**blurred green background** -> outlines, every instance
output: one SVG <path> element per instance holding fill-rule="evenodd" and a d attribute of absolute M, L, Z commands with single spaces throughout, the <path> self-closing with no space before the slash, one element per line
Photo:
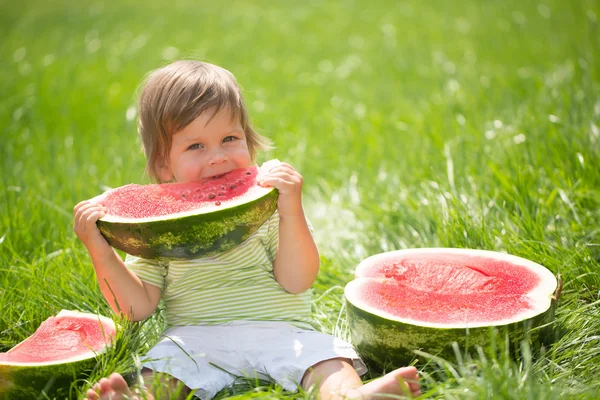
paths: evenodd
<path fill-rule="evenodd" d="M 529 368 L 507 366 L 494 376 L 484 365 L 478 373 L 455 376 L 426 369 L 431 396 L 451 397 L 467 388 L 476 399 L 494 392 L 511 397 L 528 392 L 531 396 L 593 397 L 597 394 L 599 313 L 600 207 L 600 1 L 454 1 L 230 1 L 21 1 L 0 1 L 0 144 L 1 148 L 0 245 L 0 350 L 8 349 L 32 333 L 42 320 L 64 308 L 109 312 L 97 288 L 91 264 L 72 231 L 72 208 L 78 201 L 95 196 L 107 188 L 147 181 L 136 135 L 136 90 L 146 73 L 177 58 L 193 58 L 221 65 L 238 77 L 254 126 L 277 146 L 260 157 L 260 161 L 275 157 L 292 163 L 305 177 L 304 203 L 314 227 L 324 266 L 316 286 L 315 315 L 329 331 L 345 336 L 341 287 L 352 278 L 353 267 L 368 255 L 399 248 L 449 246 L 505 251 L 537 261 L 565 278 L 565 297 L 558 315 L 564 334 L 556 347 Z M 515 392 L 504 386 L 510 381 L 518 388 L 521 380 L 532 385 Z"/>

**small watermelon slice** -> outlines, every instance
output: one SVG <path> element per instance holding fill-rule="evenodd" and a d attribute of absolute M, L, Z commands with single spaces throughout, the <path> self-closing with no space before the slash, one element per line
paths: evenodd
<path fill-rule="evenodd" d="M 63 310 L 55 316 L 47 318 L 32 335 L 5 353 L 0 353 L 0 399 L 36 399 L 43 393 L 50 398 L 58 393 L 67 393 L 72 382 L 81 377 L 88 370 L 94 367 L 96 356 L 104 351 L 116 334 L 116 327 L 113 320 L 99 315 L 74 311 Z"/>
<path fill-rule="evenodd" d="M 369 257 L 358 265 L 355 271 L 356 279 L 348 283 L 345 289 L 345 296 L 352 340 L 361 355 L 373 364 L 384 365 L 390 362 L 394 365 L 407 365 L 415 356 L 414 349 L 434 354 L 451 354 L 451 344 L 456 341 L 461 346 L 487 345 L 490 338 L 490 327 L 509 327 L 511 339 L 516 342 L 529 334 L 536 341 L 540 331 L 531 328 L 550 322 L 553 318 L 558 283 L 556 278 L 546 267 L 522 258 L 497 252 L 465 249 L 431 248 L 394 251 Z"/>
<path fill-rule="evenodd" d="M 138 185 L 132 184 L 113 189 L 95 199 L 107 208 L 107 214 L 97 222 L 100 231 L 112 246 L 129 254 L 151 259 L 189 259 L 213 255 L 228 250 L 244 241 L 262 225 L 276 211 L 278 194 L 276 189 L 257 185 L 257 178 L 278 164 L 279 160 L 270 160 L 260 167 L 254 166 L 237 170 L 198 182 L 184 183 Z"/>

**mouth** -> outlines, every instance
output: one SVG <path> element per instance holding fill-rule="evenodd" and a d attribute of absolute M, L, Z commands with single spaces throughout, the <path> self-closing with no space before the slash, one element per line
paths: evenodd
<path fill-rule="evenodd" d="M 205 180 L 216 180 L 221 178 L 225 176 L 228 173 L 220 173 L 222 174 L 211 175 L 204 178 L 202 179 Z"/>

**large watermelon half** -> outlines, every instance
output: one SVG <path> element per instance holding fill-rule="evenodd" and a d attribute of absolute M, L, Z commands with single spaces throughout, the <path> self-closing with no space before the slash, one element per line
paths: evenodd
<path fill-rule="evenodd" d="M 111 319 L 94 314 L 63 310 L 55 316 L 50 317 L 41 324 L 34 334 L 5 353 L 0 353 L 0 399 L 6 400 L 35 399 L 39 398 L 68 397 L 70 385 L 94 367 L 96 363 L 96 356 L 109 345 L 116 332 L 115 324 Z"/>
<path fill-rule="evenodd" d="M 453 357 L 452 343 L 457 342 L 460 348 L 484 346 L 490 342 L 492 327 L 505 327 L 513 344 L 526 337 L 537 342 L 541 329 L 531 329 L 546 325 L 553 320 L 555 304 L 560 291 L 556 278 L 548 269 L 536 263 L 519 257 L 492 251 L 440 248 L 397 250 L 368 257 L 356 267 L 354 280 L 345 285 L 345 293 L 351 338 L 360 355 L 371 364 L 382 368 L 408 364 L 415 356 L 414 350 L 445 356 Z"/>
<path fill-rule="evenodd" d="M 221 176 L 210 178 L 199 182 L 185 183 L 139 185 L 132 184 L 110 190 L 97 198 L 107 209 L 106 215 L 97 222 L 100 231 L 112 246 L 132 255 L 153 259 L 188 259 L 212 255 L 228 250 L 244 241 L 262 225 L 276 211 L 278 194 L 277 189 L 260 187 L 256 178 L 280 162 L 272 159 L 259 167 L 255 166 L 236 170 Z"/>

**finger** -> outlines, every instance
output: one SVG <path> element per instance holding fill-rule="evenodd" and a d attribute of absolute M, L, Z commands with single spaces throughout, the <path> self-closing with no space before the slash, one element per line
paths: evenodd
<path fill-rule="evenodd" d="M 283 172 L 293 175 L 300 175 L 291 165 L 283 163 L 273 168 L 266 173 L 265 176 L 268 176 L 274 174 L 274 173 Z"/>
<path fill-rule="evenodd" d="M 87 216 L 87 211 L 89 208 L 89 204 L 84 204 L 86 205 L 82 205 L 77 210 L 74 217 L 74 227 L 76 230 L 82 226 Z"/>
<path fill-rule="evenodd" d="M 288 180 L 282 178 L 274 177 L 270 177 L 260 182 L 260 186 L 267 187 L 269 186 L 277 188 L 281 193 L 285 193 L 289 191 L 293 191 L 294 189 L 298 187 L 298 183 L 292 182 Z"/>
<path fill-rule="evenodd" d="M 80 214 L 79 218 L 76 222 L 75 226 L 77 230 L 82 231 L 86 231 L 88 225 L 95 225 L 98 220 L 103 217 L 106 213 L 105 209 L 101 208 L 95 208 L 91 208 L 86 210 Z"/>
<path fill-rule="evenodd" d="M 282 175 L 280 176 L 271 176 L 263 179 L 257 183 L 262 186 L 274 186 L 278 188 L 283 188 L 279 185 L 298 185 L 302 183 L 300 179 L 298 178 L 291 177 L 287 175 Z"/>
<path fill-rule="evenodd" d="M 105 215 L 105 211 L 101 210 L 95 210 L 97 211 L 90 212 L 90 213 L 85 220 L 84 229 L 91 226 L 96 228 L 96 222 Z"/>
<path fill-rule="evenodd" d="M 80 203 L 76 206 L 74 210 L 74 214 L 76 218 L 83 213 L 91 209 L 96 209 L 100 208 L 104 209 L 105 207 L 101 204 L 86 201 L 81 203 Z"/>
<path fill-rule="evenodd" d="M 277 166 L 274 168 L 280 167 L 293 170 L 295 171 L 294 167 L 288 163 L 284 162 L 282 162 Z"/>
<path fill-rule="evenodd" d="M 102 198 L 98 197 L 92 199 L 84 200 L 80 202 L 74 206 L 74 212 L 83 208 L 87 207 L 91 205 L 102 205 L 102 201 L 101 203 Z"/>
<path fill-rule="evenodd" d="M 81 209 L 82 209 L 86 207 L 89 203 L 89 201 L 87 200 L 83 201 L 82 201 L 75 205 L 73 211 L 75 216 Z"/>
<path fill-rule="evenodd" d="M 302 183 L 303 181 L 302 176 L 296 173 L 290 173 L 287 171 L 276 171 L 278 172 L 271 173 L 267 175 L 260 179 L 259 178 L 259 183 L 266 180 L 275 179 L 280 179 L 292 183 Z"/>
<path fill-rule="evenodd" d="M 75 224 L 78 225 L 83 225 L 88 218 L 90 214 L 96 211 L 99 211 L 104 209 L 103 207 L 98 205 L 92 204 L 86 204 L 81 207 L 77 212 L 75 216 Z"/>
<path fill-rule="evenodd" d="M 96 222 L 107 214 L 106 213 L 104 210 L 99 210 L 92 213 L 91 213 L 87 220 L 87 224 L 90 225 L 96 226 Z"/>

